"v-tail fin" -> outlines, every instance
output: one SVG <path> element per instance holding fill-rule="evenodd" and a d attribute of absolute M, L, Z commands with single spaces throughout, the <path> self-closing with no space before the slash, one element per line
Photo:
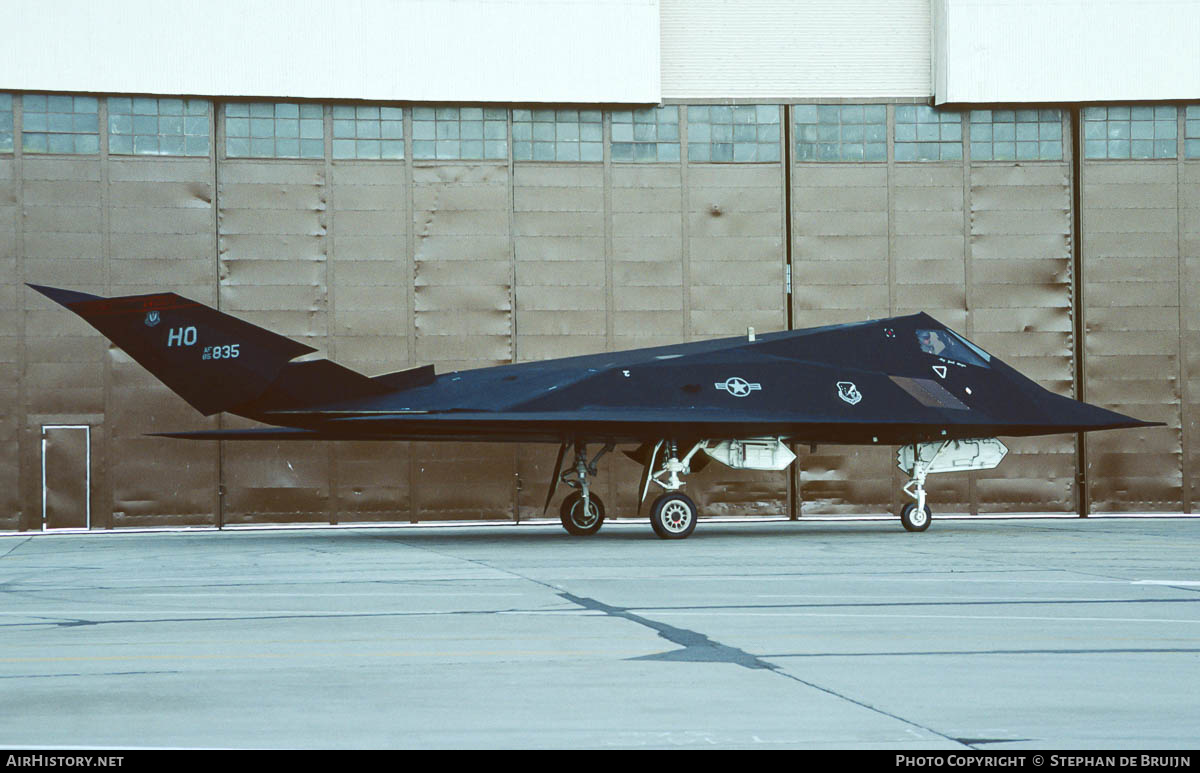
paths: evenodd
<path fill-rule="evenodd" d="M 36 285 L 28 286 L 79 315 L 205 416 L 237 408 L 261 396 L 275 382 L 291 359 L 317 350 L 173 293 L 106 298 L 84 293 Z"/>

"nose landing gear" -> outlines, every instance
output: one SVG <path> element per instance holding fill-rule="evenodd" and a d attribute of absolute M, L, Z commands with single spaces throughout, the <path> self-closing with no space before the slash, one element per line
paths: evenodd
<path fill-rule="evenodd" d="M 932 513 L 926 502 L 925 480 L 929 474 L 949 472 L 991 469 L 997 466 L 1007 453 L 1007 447 L 996 438 L 978 438 L 913 444 L 902 447 L 898 454 L 898 467 L 912 477 L 902 490 L 916 501 L 906 504 L 900 511 L 901 524 L 908 532 L 922 532 L 930 527 Z"/>

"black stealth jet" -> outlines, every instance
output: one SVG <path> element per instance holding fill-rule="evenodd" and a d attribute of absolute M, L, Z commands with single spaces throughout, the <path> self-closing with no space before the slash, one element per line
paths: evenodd
<path fill-rule="evenodd" d="M 371 378 L 326 360 L 292 361 L 314 349 L 172 293 L 106 298 L 74 291 L 29 285 L 85 319 L 204 415 L 225 411 L 274 426 L 260 429 L 165 433 L 174 438 L 234 440 L 394 440 L 539 442 L 560 444 L 546 506 L 560 480 L 576 489 L 562 504 L 560 515 L 567 532 L 583 535 L 597 532 L 604 519 L 604 505 L 588 484 L 601 457 L 619 445 L 637 446 L 625 452 L 645 466 L 638 493 L 643 501 L 652 483 L 663 490 L 651 509 L 651 524 L 661 538 L 685 538 L 696 527 L 697 507 L 682 491 L 683 477 L 713 458 L 735 469 L 784 470 L 794 459 L 789 443 L 900 445 L 899 465 L 911 478 L 904 490 L 916 500 L 903 508 L 900 521 L 909 531 L 924 531 L 931 521 L 923 482 L 930 473 L 992 468 L 1007 452 L 996 436 L 1028 436 L 1147 426 L 1146 422 L 1051 393 L 924 313 L 874 321 L 494 367 L 439 375 L 428 365 Z M 589 459 L 589 444 L 601 449 Z M 570 450 L 574 461 L 563 469 Z"/>

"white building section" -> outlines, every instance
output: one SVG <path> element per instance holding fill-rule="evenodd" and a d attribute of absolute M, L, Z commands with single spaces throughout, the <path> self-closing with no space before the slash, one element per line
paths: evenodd
<path fill-rule="evenodd" d="M 1135 101 L 1194 99 L 1200 95 L 1200 69 L 1196 46 L 1200 35 L 1200 2 L 1187 0 L 935 0 L 935 104 L 998 103 L 1054 103 L 1100 101 Z"/>
<path fill-rule="evenodd" d="M 10 0 L 5 5 L 6 27 L 21 30 L 0 47 L 0 89 L 14 90 L 416 101 L 540 103 L 659 103 L 659 9 L 657 0 L 345 0 L 333 3 L 322 0 L 211 0 L 195 3 L 132 0 L 98 3 L 82 0 Z"/>
<path fill-rule="evenodd" d="M 726 0 L 662 0 L 662 91 L 665 99 L 741 99 L 782 100 L 828 98 L 927 98 L 932 94 L 930 0 L 755 0 L 749 3 Z"/>

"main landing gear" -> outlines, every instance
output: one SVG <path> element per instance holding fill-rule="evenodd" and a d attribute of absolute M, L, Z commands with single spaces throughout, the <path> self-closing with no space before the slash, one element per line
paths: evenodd
<path fill-rule="evenodd" d="M 645 465 L 641 483 L 639 503 L 644 502 L 651 481 L 667 491 L 655 499 L 650 510 L 651 525 L 656 535 L 663 539 L 684 539 L 694 531 L 698 516 L 698 510 L 692 499 L 680 491 L 684 483 L 680 477 L 691 473 L 691 462 L 698 452 L 706 445 L 706 441 L 697 442 L 681 460 L 678 455 L 678 446 L 675 440 L 663 440 L 654 446 Z M 661 456 L 661 466 L 655 468 Z"/>
<path fill-rule="evenodd" d="M 662 539 L 685 539 L 695 530 L 699 512 L 693 500 L 681 491 L 684 484 L 682 477 L 701 469 L 711 456 L 734 469 L 782 470 L 795 458 L 778 437 L 720 441 L 711 447 L 708 440 L 697 441 L 682 457 L 676 440 L 660 440 L 652 446 L 648 444 L 627 455 L 644 465 L 639 490 L 639 503 L 644 502 L 652 482 L 665 491 L 653 501 L 649 516 L 654 533 Z M 916 501 L 904 505 L 899 515 L 903 528 L 910 532 L 923 532 L 929 528 L 933 516 L 927 504 L 926 479 L 929 474 L 990 469 L 998 465 L 1008 449 L 996 438 L 971 439 L 951 439 L 907 445 L 899 449 L 898 466 L 911 477 L 902 490 Z M 586 443 L 574 443 L 574 464 L 564 471 L 564 461 L 571 444 L 565 443 L 560 447 L 544 509 L 548 509 L 558 484 L 562 482 L 576 490 L 566 497 L 559 510 L 563 527 L 572 535 L 583 536 L 594 534 L 601 528 L 605 517 L 604 503 L 591 489 L 590 478 L 596 477 L 598 461 L 615 447 L 611 441 L 589 460 Z"/>
<path fill-rule="evenodd" d="M 640 489 L 640 501 L 644 501 L 651 481 L 666 491 L 654 501 L 650 513 L 651 527 L 661 539 L 684 539 L 694 531 L 698 516 L 698 510 L 693 500 L 680 491 L 684 483 L 680 478 L 692 472 L 691 461 L 705 445 L 705 441 L 697 442 L 681 460 L 678 455 L 678 447 L 675 441 L 660 441 L 651 448 L 642 449 L 643 457 L 647 451 Z M 567 496 L 560 507 L 560 520 L 565 530 L 575 536 L 587 536 L 598 532 L 604 521 L 605 509 L 601 498 L 592 491 L 590 478 L 597 476 L 597 465 L 600 459 L 615 448 L 611 442 L 607 444 L 589 461 L 586 444 L 574 444 L 574 465 L 564 470 L 563 465 L 569 444 L 560 446 L 545 507 L 548 508 L 558 483 L 562 483 L 577 490 Z"/>
<path fill-rule="evenodd" d="M 604 520 L 605 510 L 601 498 L 590 491 L 589 476 L 597 476 L 597 465 L 600 459 L 614 448 L 613 444 L 609 443 L 603 447 L 589 463 L 585 444 L 576 444 L 575 449 L 575 463 L 573 468 L 560 472 L 563 459 L 567 447 L 565 443 L 560 449 L 556 464 L 554 485 L 560 480 L 567 485 L 577 490 L 566 497 L 560 507 L 560 519 L 567 532 L 576 536 L 586 536 L 598 532 Z M 546 503 L 547 507 L 554 492 L 553 483 Z"/>

